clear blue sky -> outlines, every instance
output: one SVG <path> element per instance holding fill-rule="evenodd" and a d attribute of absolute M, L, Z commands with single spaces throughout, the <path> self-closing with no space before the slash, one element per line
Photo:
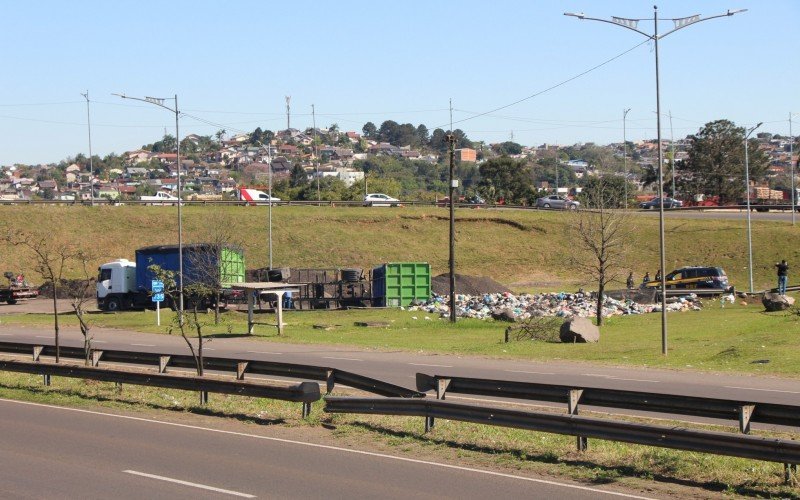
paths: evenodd
<path fill-rule="evenodd" d="M 449 124 L 448 99 L 453 98 L 454 121 L 471 139 L 498 142 L 512 139 L 523 144 L 594 142 L 603 144 L 622 140 L 622 109 L 631 108 L 627 121 L 629 140 L 655 137 L 655 87 L 653 46 L 648 42 L 609 63 L 555 89 L 486 116 L 460 121 L 538 93 L 633 48 L 646 38 L 620 27 L 562 16 L 564 11 L 584 12 L 593 17 L 652 17 L 652 2 L 582 0 L 566 1 L 497 1 L 311 2 L 306 4 L 256 1 L 129 1 L 51 1 L 6 3 L 0 40 L 4 70 L 0 85 L 0 164 L 54 162 L 88 150 L 85 102 L 79 93 L 90 91 L 92 140 L 94 154 L 123 153 L 159 139 L 165 130 L 174 134 L 174 118 L 164 109 L 111 96 L 111 92 L 164 97 L 178 94 L 181 111 L 224 126 L 230 132 L 285 128 L 285 95 L 292 95 L 292 127 L 312 126 L 311 103 L 316 105 L 318 127 L 337 123 L 341 130 L 360 130 L 366 121 L 424 124 L 430 129 Z M 788 112 L 800 112 L 797 23 L 800 18 L 800 1 L 713 0 L 709 1 L 662 1 L 658 17 L 708 16 L 743 7 L 748 12 L 691 26 L 660 40 L 662 112 L 672 111 L 675 137 L 693 133 L 708 121 L 727 117 L 740 125 L 764 122 L 763 130 L 788 135 Z M 213 134 L 220 128 L 186 117 L 181 119 L 181 133 Z M 664 138 L 670 138 L 669 120 L 662 121 Z M 651 33 L 653 22 L 641 22 L 640 28 Z M 793 131 L 800 131 L 800 115 Z M 672 26 L 664 21 L 661 33 Z"/>

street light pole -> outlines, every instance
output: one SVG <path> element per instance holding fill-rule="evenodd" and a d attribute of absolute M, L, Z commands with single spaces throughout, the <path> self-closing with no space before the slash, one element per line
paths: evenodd
<path fill-rule="evenodd" d="M 450 322 L 455 324 L 456 320 L 455 272 L 455 217 L 454 206 L 455 189 L 458 181 L 454 179 L 455 161 L 455 137 L 452 131 L 447 136 L 447 140 L 449 144 L 449 273 L 450 307 Z"/>
<path fill-rule="evenodd" d="M 124 94 L 112 93 L 115 95 L 124 99 L 130 99 L 148 103 L 161 107 L 175 114 L 176 139 L 176 159 L 178 171 L 177 176 L 178 218 L 178 233 L 179 269 L 178 273 L 179 313 L 179 322 L 182 327 L 184 319 L 183 252 L 182 223 L 182 188 L 181 179 L 182 169 L 180 157 L 179 111 L 177 94 L 175 94 L 173 99 L 175 103 L 174 109 L 164 104 L 165 98 L 146 97 L 142 98 L 128 96 Z"/>
<path fill-rule="evenodd" d="M 698 15 L 682 18 L 673 18 L 674 28 L 661 35 L 658 34 L 658 25 L 657 6 L 654 6 L 654 14 L 652 19 L 654 23 L 654 31 L 652 35 L 637 28 L 639 22 L 650 19 L 633 19 L 614 17 L 609 20 L 589 17 L 582 13 L 564 13 L 564 15 L 577 18 L 581 20 L 592 20 L 620 26 L 636 32 L 654 42 L 656 71 L 656 87 L 658 154 L 658 196 L 661 201 L 659 209 L 660 256 L 661 292 L 661 312 L 662 354 L 667 355 L 667 326 L 666 305 L 665 250 L 663 192 L 663 157 L 661 132 L 660 92 L 659 69 L 659 55 L 658 44 L 659 40 L 683 28 L 700 22 L 722 17 L 728 17 L 740 12 L 746 12 L 746 8 L 733 11 L 729 10 L 726 13 L 703 18 Z"/>
<path fill-rule="evenodd" d="M 754 294 L 753 277 L 752 239 L 751 228 L 751 214 L 750 195 L 749 172 L 749 155 L 748 140 L 753 131 L 760 127 L 762 124 L 761 122 L 746 131 L 744 138 L 745 154 L 745 179 L 746 199 L 747 221 L 748 258 L 749 282 L 749 292 Z"/>
<path fill-rule="evenodd" d="M 789 116 L 789 131 L 790 153 L 789 159 L 791 180 L 790 184 L 791 188 L 791 202 L 792 224 L 794 227 L 795 223 L 795 216 L 797 209 L 796 203 L 797 203 L 796 197 L 795 176 L 794 172 L 793 149 L 794 138 L 792 134 L 792 119 L 793 115 L 790 111 Z"/>
<path fill-rule="evenodd" d="M 626 117 L 628 112 L 632 109 L 628 108 L 623 110 L 623 158 L 625 179 L 624 186 L 624 206 L 627 211 L 628 205 L 628 181 L 627 158 L 627 152 L 626 129 Z"/>
<path fill-rule="evenodd" d="M 80 93 L 85 98 L 87 106 L 87 124 L 88 130 L 89 152 L 89 158 L 90 176 L 89 180 L 90 186 L 90 205 L 93 206 L 94 204 L 93 187 L 93 179 L 94 175 L 93 170 L 92 149 L 91 138 L 90 110 L 90 106 L 89 93 L 88 88 L 86 93 Z"/>

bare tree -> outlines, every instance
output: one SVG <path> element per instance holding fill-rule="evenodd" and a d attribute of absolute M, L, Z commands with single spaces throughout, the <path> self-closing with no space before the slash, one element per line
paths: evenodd
<path fill-rule="evenodd" d="M 205 234 L 200 235 L 205 243 L 192 245 L 187 251 L 187 259 L 191 265 L 193 275 L 192 282 L 204 285 L 200 287 L 195 287 L 194 293 L 188 294 L 189 300 L 188 310 L 195 306 L 202 310 L 211 304 L 214 308 L 214 325 L 220 324 L 220 308 L 225 302 L 222 292 L 224 286 L 234 280 L 237 275 L 244 272 L 244 269 L 238 269 L 244 262 L 234 257 L 241 254 L 243 245 L 240 237 L 241 233 L 236 224 L 218 215 L 211 218 L 206 226 Z"/>
<path fill-rule="evenodd" d="M 78 320 L 81 333 L 83 337 L 85 363 L 87 366 L 91 365 L 91 354 L 93 337 L 90 333 L 91 325 L 86 316 L 86 305 L 95 297 L 93 292 L 95 281 L 92 277 L 89 272 L 88 264 L 91 259 L 85 252 L 79 252 L 75 257 L 79 261 L 83 277 L 77 286 L 71 290 L 72 297 L 71 306 Z"/>
<path fill-rule="evenodd" d="M 603 317 L 603 304 L 607 285 L 622 278 L 624 270 L 624 261 L 628 248 L 629 237 L 633 230 L 630 217 L 625 211 L 613 210 L 619 203 L 617 190 L 611 182 L 599 178 L 593 185 L 593 189 L 585 193 L 585 209 L 573 211 L 571 230 L 575 240 L 574 251 L 570 259 L 573 267 L 597 284 L 596 318 L 598 326 L 602 325 Z"/>
<path fill-rule="evenodd" d="M 78 255 L 77 249 L 70 244 L 54 239 L 53 235 L 33 232 L 8 230 L 1 239 L 14 246 L 19 246 L 27 249 L 33 254 L 35 261 L 35 270 L 41 277 L 44 283 L 52 287 L 52 298 L 54 322 L 54 337 L 56 353 L 55 359 L 56 363 L 60 362 L 59 313 L 58 315 L 57 301 L 59 286 L 70 261 Z"/>
<path fill-rule="evenodd" d="M 212 340 L 204 337 L 203 328 L 211 324 L 211 320 L 204 320 L 199 311 L 200 301 L 194 300 L 190 308 L 190 314 L 185 313 L 181 318 L 181 311 L 176 311 L 169 328 L 170 334 L 177 328 L 188 347 L 195 363 L 196 371 L 199 376 L 204 375 L 203 362 L 203 346 Z M 173 303 L 177 303 L 178 293 L 176 275 L 174 271 L 166 270 L 157 265 L 152 265 L 148 268 L 156 278 L 164 283 L 164 294 L 170 298 Z M 208 296 L 210 289 L 207 285 L 201 283 L 194 283 L 184 286 L 184 295 L 194 297 Z M 196 336 L 196 346 L 190 334 L 193 329 Z"/>

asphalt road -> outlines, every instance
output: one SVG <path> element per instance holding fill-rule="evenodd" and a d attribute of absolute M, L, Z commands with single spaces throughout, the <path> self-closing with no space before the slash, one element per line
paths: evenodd
<path fill-rule="evenodd" d="M 569 384 L 579 387 L 599 387 L 661 393 L 678 393 L 690 396 L 726 398 L 756 403 L 761 402 L 800 405 L 800 384 L 797 379 L 640 368 L 601 366 L 585 363 L 554 361 L 503 360 L 464 356 L 419 354 L 400 351 L 388 352 L 338 346 L 273 343 L 248 338 L 216 338 L 205 349 L 205 356 L 223 357 L 330 366 L 376 378 L 413 389 L 417 371 L 421 373 L 556 384 Z M 119 349 L 170 354 L 189 354 L 181 337 L 94 328 L 94 346 L 99 349 Z M 14 327 L 0 324 L 0 341 L 53 343 L 52 329 L 37 327 Z M 77 329 L 62 329 L 62 345 L 81 346 L 83 342 Z M 612 410 L 620 413 L 673 419 L 677 417 L 656 413 L 622 410 Z M 732 421 L 720 421 L 691 417 L 680 417 L 681 420 L 737 425 Z M 453 395 L 447 397 L 454 401 L 469 402 L 475 398 L 485 401 L 493 398 Z M 561 406 L 551 403 L 531 402 L 530 406 Z"/>
<path fill-rule="evenodd" d="M 129 499 L 152 498 L 311 498 L 342 499 L 363 498 L 431 499 L 452 498 L 561 498 L 582 499 L 640 497 L 572 484 L 366 452 L 247 432 L 245 428 L 224 430 L 38 404 L 0 400 L 0 481 L 3 498 L 108 498 Z"/>

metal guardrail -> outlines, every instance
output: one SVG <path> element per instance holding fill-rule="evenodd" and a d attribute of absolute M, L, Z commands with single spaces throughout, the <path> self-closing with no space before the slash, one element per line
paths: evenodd
<path fill-rule="evenodd" d="M 568 435 L 583 436 L 607 440 L 746 458 L 788 464 L 800 463 L 800 442 L 744 435 L 670 427 L 656 426 L 570 415 L 541 413 L 452 403 L 440 400 L 422 399 L 326 397 L 324 411 L 331 413 L 350 413 L 413 416 L 445 419 Z"/>
<path fill-rule="evenodd" d="M 216 393 L 265 398 L 303 403 L 303 418 L 309 415 L 312 402 L 320 400 L 321 396 L 318 383 L 302 382 L 298 385 L 285 387 L 235 380 L 220 380 L 196 376 L 145 373 L 106 368 L 44 363 L 33 361 L 0 360 L 0 370 L 24 373 L 40 374 L 46 377 L 46 384 L 49 380 L 49 376 L 89 379 L 99 381 L 167 388 L 201 392 L 201 401 L 207 400 L 202 394 Z"/>
<path fill-rule="evenodd" d="M 424 393 L 340 369 L 329 367 L 255 360 L 243 360 L 228 358 L 203 356 L 203 369 L 235 373 L 238 380 L 243 380 L 246 373 L 262 375 L 269 375 L 308 380 L 325 381 L 328 394 L 339 383 L 377 395 L 392 397 L 423 397 Z M 193 357 L 189 355 L 166 354 L 135 351 L 104 349 L 93 349 L 90 355 L 92 366 L 99 366 L 100 362 L 126 363 L 158 367 L 159 373 L 164 373 L 169 367 L 195 369 L 196 365 Z M 0 342 L 0 352 L 15 354 L 33 354 L 35 360 L 42 356 L 55 356 L 55 346 L 12 342 Z M 84 360 L 86 356 L 83 348 L 61 346 L 59 354 L 63 358 Z"/>
<path fill-rule="evenodd" d="M 418 373 L 416 377 L 416 388 L 421 391 L 436 390 L 437 399 L 445 399 L 447 393 L 453 393 L 561 403 L 565 403 L 570 413 L 577 414 L 578 404 L 617 409 L 626 409 L 733 420 L 738 420 L 741 433 L 749 433 L 751 422 L 788 426 L 800 428 L 800 407 L 796 406 L 741 400 L 733 400 L 613 389 L 582 387 L 567 385 L 535 383 L 422 374 Z"/>

